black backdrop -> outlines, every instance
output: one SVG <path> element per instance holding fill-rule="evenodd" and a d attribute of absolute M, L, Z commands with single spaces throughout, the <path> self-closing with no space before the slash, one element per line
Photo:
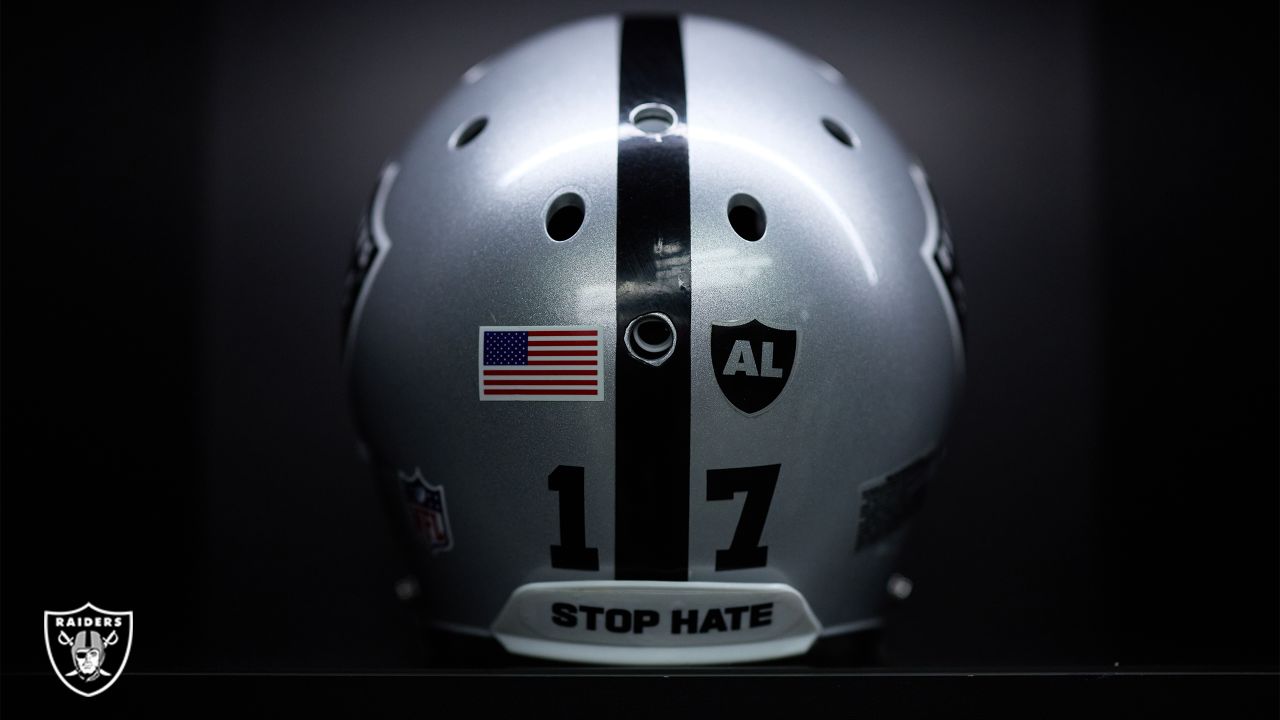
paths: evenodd
<path fill-rule="evenodd" d="M 467 66 L 529 34 L 600 7 L 563 1 L 521 4 L 181 4 L 151 8 L 4 9 L 2 428 L 2 671 L 47 673 L 40 612 L 83 604 L 134 610 L 139 623 L 130 672 L 413 668 L 421 654 L 390 588 L 403 569 L 354 446 L 338 364 L 338 312 L 347 253 L 377 169 Z M 923 160 L 947 208 L 970 294 L 969 387 L 947 462 L 918 521 L 905 566 L 917 589 L 886 630 L 887 658 L 894 667 L 1275 667 L 1277 663 L 1277 26 L 1274 7 L 1037 3 L 873 3 L 689 2 L 683 9 L 743 20 L 814 52 L 842 70 Z"/>

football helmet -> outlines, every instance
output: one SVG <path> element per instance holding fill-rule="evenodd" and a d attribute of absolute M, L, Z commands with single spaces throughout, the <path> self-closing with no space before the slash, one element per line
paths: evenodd
<path fill-rule="evenodd" d="M 586 19 L 552 29 L 470 69 L 382 172 L 363 224 L 348 282 L 343 347 L 357 427 L 399 526 L 412 545 L 424 611 L 432 627 L 495 639 L 511 653 L 572 662 L 679 665 L 764 660 L 804 654 L 817 638 L 874 629 L 903 580 L 893 576 L 899 548 L 956 404 L 964 370 L 962 291 L 950 239 L 922 168 L 834 67 L 741 24 L 694 16 L 616 16 Z"/>

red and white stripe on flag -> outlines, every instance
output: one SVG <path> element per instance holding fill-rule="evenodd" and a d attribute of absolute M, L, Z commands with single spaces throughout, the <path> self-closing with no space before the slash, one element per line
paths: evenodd
<path fill-rule="evenodd" d="M 479 396 L 482 401 L 598 401 L 603 399 L 601 368 L 601 333 L 599 328 L 587 326 L 481 326 L 479 330 L 478 375 Z"/>

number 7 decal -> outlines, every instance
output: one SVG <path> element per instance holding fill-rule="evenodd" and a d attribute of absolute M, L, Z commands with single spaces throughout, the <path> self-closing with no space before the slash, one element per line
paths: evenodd
<path fill-rule="evenodd" d="M 736 530 L 729 548 L 716 551 L 715 571 L 766 567 L 768 547 L 759 545 L 780 470 L 780 464 L 738 468 L 712 469 L 707 472 L 707 501 L 730 500 L 739 492 L 746 492 L 746 497 Z"/>

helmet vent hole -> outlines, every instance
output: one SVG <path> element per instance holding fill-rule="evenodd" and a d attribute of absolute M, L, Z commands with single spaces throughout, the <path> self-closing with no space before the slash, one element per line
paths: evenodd
<path fill-rule="evenodd" d="M 660 103 L 644 103 L 633 108 L 629 115 L 630 123 L 646 134 L 653 135 L 662 135 L 668 133 L 677 121 L 677 115 L 671 107 Z"/>
<path fill-rule="evenodd" d="M 743 194 L 737 194 L 730 199 L 728 207 L 728 219 L 735 232 L 744 239 L 753 242 L 762 238 L 766 230 L 766 218 L 764 210 L 756 199 L 749 195 Z"/>
<path fill-rule="evenodd" d="M 624 334 L 624 342 L 627 350 L 634 358 L 652 366 L 661 366 L 674 352 L 676 340 L 676 331 L 670 318 L 662 313 L 648 313 L 632 320 L 628 325 Z"/>
<path fill-rule="evenodd" d="M 652 351 L 663 351 L 670 345 L 671 337 L 666 325 L 655 320 L 647 320 L 637 326 L 636 335 L 637 343 L 644 349 Z"/>
<path fill-rule="evenodd" d="M 471 143 L 485 128 L 487 124 L 487 117 L 482 116 L 473 119 L 459 127 L 454 133 L 449 142 L 450 146 L 455 149 L 459 149 Z"/>
<path fill-rule="evenodd" d="M 856 148 L 859 144 L 857 137 L 846 128 L 843 124 L 838 121 L 825 116 L 822 120 L 822 125 L 832 137 L 847 147 Z"/>
<path fill-rule="evenodd" d="M 545 222 L 546 233 L 553 241 L 564 241 L 570 239 L 578 232 L 582 225 L 585 217 L 585 204 L 581 196 L 571 191 L 560 195 L 552 202 L 547 211 Z"/>

